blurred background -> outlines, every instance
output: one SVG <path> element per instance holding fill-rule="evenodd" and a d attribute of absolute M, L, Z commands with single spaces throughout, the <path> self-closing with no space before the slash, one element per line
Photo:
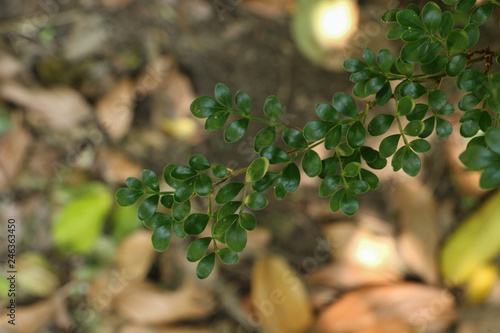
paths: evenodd
<path fill-rule="evenodd" d="M 203 123 L 191 116 L 188 106 L 197 96 L 212 95 L 215 84 L 222 81 L 234 91 L 243 89 L 253 98 L 256 115 L 268 95 L 276 94 L 284 105 L 283 124 L 301 127 L 315 118 L 314 107 L 316 103 L 330 103 L 335 92 L 350 92 L 353 86 L 341 65 L 347 57 L 361 57 L 365 47 L 390 49 L 395 56 L 401 43 L 384 37 L 390 26 L 379 21 L 386 9 L 407 7 L 411 1 L 275 0 L 0 0 L 0 259 L 2 273 L 8 278 L 10 259 L 15 259 L 16 326 L 9 325 L 11 280 L 0 279 L 1 332 L 33 332 L 207 333 L 212 332 L 325 333 L 500 332 L 500 282 L 498 275 L 500 244 L 500 196 L 478 189 L 479 174 L 464 171 L 458 159 L 466 144 L 458 134 L 459 114 L 450 117 L 457 130 L 446 142 L 434 136 L 431 151 L 424 157 L 422 173 L 414 179 L 388 168 L 377 173 L 382 181 L 379 189 L 362 196 L 360 212 L 352 218 L 330 212 L 328 200 L 317 197 L 319 182 L 303 175 L 300 189 L 280 202 L 272 199 L 267 209 L 257 214 L 258 228 L 249 234 L 248 244 L 237 265 L 217 265 L 210 278 L 200 281 L 196 279 L 195 264 L 184 259 L 188 240 L 175 239 L 165 253 L 156 253 L 151 244 L 151 232 L 137 219 L 135 206 L 120 209 L 114 202 L 114 194 L 129 176 L 138 177 L 145 167 L 160 174 L 167 163 L 186 164 L 190 155 L 203 152 L 214 163 L 222 163 L 233 169 L 247 165 L 256 157 L 252 149 L 253 137 L 262 127 L 252 123 L 246 136 L 236 144 L 224 144 L 221 132 L 204 132 Z M 498 49 L 498 22 L 500 13 L 496 7 L 492 19 L 482 27 L 479 48 Z M 451 80 L 441 88 L 448 93 L 448 102 L 456 105 L 461 95 Z M 9 232 L 15 224 L 15 257 L 8 257 Z M 372 114 L 393 112 L 393 103 L 374 109 Z M 455 16 L 458 25 L 466 25 L 467 15 Z M 367 143 L 378 149 L 378 137 Z M 421 7 L 427 2 L 412 1 Z"/>

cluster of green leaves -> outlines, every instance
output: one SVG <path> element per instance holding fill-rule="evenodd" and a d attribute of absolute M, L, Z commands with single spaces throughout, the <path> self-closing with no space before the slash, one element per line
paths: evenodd
<path fill-rule="evenodd" d="M 404 10 L 391 9 L 382 16 L 384 22 L 396 24 L 387 32 L 388 39 L 401 39 L 404 43 L 398 56 L 394 56 L 385 48 L 377 53 L 366 47 L 362 59 L 350 58 L 344 62 L 344 68 L 351 73 L 350 80 L 354 83 L 353 94 L 360 99 L 372 99 L 360 110 L 354 99 L 342 91 L 334 95 L 331 103 L 318 104 L 315 109 L 318 119 L 309 122 L 301 129 L 285 126 L 279 123 L 283 107 L 276 96 L 269 96 L 263 106 L 264 119 L 252 114 L 252 100 L 245 91 L 237 91 L 235 95 L 222 83 L 215 85 L 214 98 L 207 96 L 199 97 L 191 105 L 190 110 L 195 117 L 205 119 L 205 130 L 214 131 L 224 128 L 223 139 L 230 144 L 244 138 L 251 120 L 265 125 L 254 138 L 253 147 L 257 158 L 247 167 L 233 171 L 222 165 L 213 165 L 201 154 L 192 155 L 187 165 L 168 164 L 163 171 L 163 178 L 172 190 L 161 192 L 157 175 L 152 170 L 143 170 L 142 179 L 127 178 L 126 186 L 116 193 L 118 203 L 123 206 L 133 205 L 140 197 L 145 197 L 138 209 L 138 216 L 148 228 L 155 229 L 151 240 L 156 250 L 163 251 L 169 247 L 172 231 L 177 237 L 196 236 L 187 248 L 187 260 L 198 263 L 197 276 L 205 279 L 213 269 L 216 257 L 226 264 L 236 263 L 247 242 L 247 232 L 256 228 L 256 218 L 249 212 L 264 209 L 269 203 L 264 192 L 271 190 L 277 200 L 285 199 L 287 193 L 297 191 L 301 181 L 301 169 L 306 176 L 320 178 L 319 197 L 329 198 L 331 211 L 340 211 L 349 216 L 354 215 L 359 209 L 358 195 L 377 188 L 380 180 L 370 169 L 384 169 L 392 156 L 392 168 L 414 176 L 420 172 L 422 163 L 419 154 L 429 151 L 432 145 L 425 139 L 435 132 L 438 137 L 445 139 L 452 133 L 452 124 L 445 118 L 455 112 L 454 106 L 447 103 L 447 96 L 440 88 L 443 79 L 455 78 L 458 88 L 468 93 L 458 102 L 458 108 L 464 112 L 460 132 L 464 137 L 474 137 L 461 157 L 464 164 L 472 170 L 482 170 L 481 186 L 488 188 L 500 185 L 500 129 L 496 128 L 500 121 L 500 76 L 489 73 L 490 64 L 485 64 L 486 75 L 468 66 L 491 58 L 481 57 L 472 59 L 473 54 L 482 54 L 471 50 L 479 39 L 479 28 L 491 15 L 493 2 L 473 8 L 476 2 L 467 0 L 453 1 L 447 0 L 446 4 L 455 4 L 458 12 L 472 11 L 465 27 L 455 27 L 453 13 L 444 11 L 434 2 L 427 3 L 422 10 L 412 3 Z M 376 136 L 385 135 L 394 124 L 400 132 L 383 137 L 377 150 L 365 144 L 367 135 Z M 208 198 L 208 208 L 205 213 L 191 212 L 191 201 L 195 196 Z M 373 117 L 368 117 L 371 110 L 388 104 L 393 98 L 395 102 L 395 113 L 378 113 Z M 330 153 L 324 159 L 313 149 L 321 144 Z M 390 81 L 400 81 L 393 90 Z M 486 134 L 477 137 L 480 130 Z"/>

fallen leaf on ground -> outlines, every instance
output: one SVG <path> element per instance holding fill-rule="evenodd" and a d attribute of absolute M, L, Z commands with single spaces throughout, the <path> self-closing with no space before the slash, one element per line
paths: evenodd
<path fill-rule="evenodd" d="M 151 238 L 152 232 L 148 230 L 137 230 L 123 239 L 119 246 L 116 257 L 116 265 L 120 273 L 124 275 L 129 280 L 141 281 L 145 279 L 150 269 L 156 255 L 156 252 L 151 245 Z"/>
<path fill-rule="evenodd" d="M 252 304 L 254 307 L 256 317 L 260 318 L 263 328 L 269 332 L 278 333 L 290 333 L 301 332 L 308 328 L 312 323 L 313 317 L 311 304 L 310 304 L 304 283 L 299 278 L 284 258 L 275 255 L 271 256 L 265 256 L 257 260 L 253 269 L 251 285 Z"/>
<path fill-rule="evenodd" d="M 121 316 L 135 324 L 152 325 L 167 324 L 184 320 L 195 320 L 204 318 L 213 313 L 215 303 L 211 295 L 192 283 L 186 283 L 179 289 L 175 291 L 167 291 L 160 289 L 153 284 L 148 282 L 130 284 L 120 293 L 114 298 L 113 303 L 115 309 Z"/>
<path fill-rule="evenodd" d="M 34 252 L 26 252 L 18 256 L 17 260 L 18 270 L 22 272 L 18 277 L 17 283 L 19 284 L 19 287 L 23 294 L 25 293 L 32 296 L 42 297 L 46 297 L 52 294 L 56 290 L 60 283 L 58 278 L 54 271 L 54 267 L 52 267 L 50 262 L 41 254 Z"/>
<path fill-rule="evenodd" d="M 12 81 L 8 81 L 3 83 L 0 87 L 0 98 L 15 104 L 26 109 L 28 114 L 28 119 L 33 122 L 40 120 L 53 130 L 70 131 L 85 121 L 91 119 L 91 110 L 90 106 L 85 100 L 82 95 L 73 89 L 68 87 L 42 88 L 38 87 L 28 88 Z"/>
<path fill-rule="evenodd" d="M 48 300 L 43 300 L 28 306 L 17 306 L 15 312 L 15 326 L 8 323 L 8 321 L 12 318 L 8 316 L 8 311 L 2 311 L 0 325 L 0 331 L 4 332 L 29 333 L 38 333 L 52 321 L 54 316 L 54 308 L 52 299 L 46 299 Z"/>
<path fill-rule="evenodd" d="M 28 148 L 31 142 L 31 135 L 21 126 L 22 119 L 19 116 L 13 123 L 10 130 L 0 138 L 0 188 L 5 189 L 11 182 L 20 169 Z"/>
<path fill-rule="evenodd" d="M 128 177 L 134 177 L 139 178 L 143 168 L 129 156 L 117 150 L 110 149 L 102 146 L 98 151 L 97 156 L 97 161 L 96 165 L 101 175 L 106 182 L 116 184 L 123 184 Z"/>
<path fill-rule="evenodd" d="M 437 209 L 434 197 L 429 189 L 421 182 L 417 179 L 408 178 L 403 181 L 396 181 L 394 191 L 392 192 L 394 202 L 396 203 L 398 215 L 398 222 L 401 228 L 398 238 L 398 247 L 403 260 L 411 271 L 431 284 L 435 284 L 439 283 L 438 262 L 437 264 L 439 237 L 439 222 L 437 216 Z"/>
<path fill-rule="evenodd" d="M 489 305 L 477 306 L 465 305 L 460 310 L 460 317 L 458 327 L 456 331 L 458 333 L 477 333 L 481 332 L 490 333 L 497 333 L 500 326 L 500 308 L 498 305 L 494 306 Z"/>
<path fill-rule="evenodd" d="M 4 80 L 13 78 L 24 71 L 24 65 L 14 57 L 9 54 L 5 52 L 0 52 L 0 79 Z"/>
<path fill-rule="evenodd" d="M 403 283 L 401 284 L 369 288 L 352 291 L 345 294 L 321 313 L 315 328 L 317 333 L 348 333 L 371 332 L 383 333 L 396 331 L 377 329 L 379 325 L 387 329 L 387 324 L 399 329 L 408 328 L 404 333 L 424 332 L 429 333 L 439 333 L 445 330 L 457 318 L 453 296 L 445 290 L 414 283 Z"/>
<path fill-rule="evenodd" d="M 244 0 L 243 3 L 244 7 L 258 15 L 266 18 L 273 19 L 281 18 L 286 17 L 292 14 L 295 10 L 295 1 L 291 0 Z"/>
<path fill-rule="evenodd" d="M 133 120 L 133 107 L 135 94 L 133 82 L 130 78 L 126 77 L 121 80 L 97 102 L 96 109 L 97 119 L 100 125 L 107 133 L 113 141 L 118 141 L 124 137 L 128 132 Z"/>

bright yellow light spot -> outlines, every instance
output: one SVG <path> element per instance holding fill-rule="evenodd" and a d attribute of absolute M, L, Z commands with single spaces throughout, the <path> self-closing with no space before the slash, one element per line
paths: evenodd
<path fill-rule="evenodd" d="M 358 15 L 357 6 L 354 1 L 343 1 L 334 1 L 322 2 L 316 9 L 314 13 L 315 31 L 315 35 L 320 43 L 326 46 L 330 45 L 334 42 L 338 42 L 347 38 L 354 32 L 357 27 Z"/>
<path fill-rule="evenodd" d="M 389 254 L 389 250 L 388 245 L 384 242 L 379 241 L 365 237 L 359 239 L 356 245 L 355 250 L 355 257 L 358 262 L 363 266 L 367 267 L 372 268 L 378 267 L 385 263 L 388 258 Z"/>

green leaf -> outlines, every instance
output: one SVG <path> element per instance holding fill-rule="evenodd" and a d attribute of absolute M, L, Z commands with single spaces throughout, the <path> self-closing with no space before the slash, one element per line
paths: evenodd
<path fill-rule="evenodd" d="M 438 114 L 446 116 L 448 116 L 454 113 L 454 109 L 453 105 L 449 104 L 445 104 L 438 112 Z"/>
<path fill-rule="evenodd" d="M 471 49 L 472 47 L 476 45 L 479 40 L 480 34 L 479 29 L 477 25 L 473 23 L 469 23 L 468 25 L 464 27 L 464 31 L 467 33 L 468 37 L 468 42 L 467 49 Z"/>
<path fill-rule="evenodd" d="M 469 19 L 469 23 L 473 23 L 479 26 L 483 24 L 488 20 L 492 13 L 494 5 L 493 3 L 487 3 L 477 7 L 471 14 Z"/>
<path fill-rule="evenodd" d="M 361 164 L 358 162 L 351 162 L 345 166 L 342 171 L 342 175 L 346 177 L 356 177 L 359 173 L 361 169 Z"/>
<path fill-rule="evenodd" d="M 415 152 L 420 153 L 424 153 L 430 150 L 431 148 L 431 146 L 426 140 L 422 139 L 417 139 L 410 142 L 409 145 Z"/>
<path fill-rule="evenodd" d="M 426 35 L 426 34 L 425 30 L 417 28 L 413 28 L 415 29 L 410 29 L 405 31 L 401 34 L 401 38 L 403 41 L 410 42 L 414 42 L 419 40 Z"/>
<path fill-rule="evenodd" d="M 363 57 L 366 62 L 369 66 L 374 66 L 375 64 L 375 54 L 371 48 L 367 47 L 366 47 L 364 51 Z"/>
<path fill-rule="evenodd" d="M 444 139 L 448 138 L 451 134 L 453 130 L 453 128 L 451 124 L 448 120 L 438 117 L 436 117 L 436 132 L 439 137 L 443 139 Z"/>
<path fill-rule="evenodd" d="M 391 40 L 393 40 L 401 38 L 402 34 L 407 31 L 407 29 L 399 25 L 395 25 L 389 29 L 386 35 L 387 38 Z"/>
<path fill-rule="evenodd" d="M 436 110 L 440 110 L 446 103 L 447 99 L 446 95 L 443 91 L 439 90 L 433 90 L 429 92 L 428 99 L 429 104 L 432 108 Z"/>
<path fill-rule="evenodd" d="M 292 163 L 287 165 L 283 171 L 281 178 L 280 176 L 281 183 L 284 189 L 288 192 L 294 192 L 298 187 L 300 183 L 300 173 L 299 169 L 295 163 Z"/>
<path fill-rule="evenodd" d="M 336 149 L 340 156 L 345 156 L 343 157 L 351 156 L 354 154 L 355 150 L 351 147 L 349 146 L 347 142 L 343 142 L 339 144 Z"/>
<path fill-rule="evenodd" d="M 223 217 L 219 219 L 215 225 L 213 232 L 214 236 L 220 236 L 226 234 L 227 230 L 229 229 L 231 225 L 233 225 L 238 218 L 238 215 L 232 214 L 234 215 L 228 215 Z"/>
<path fill-rule="evenodd" d="M 225 204 L 218 210 L 217 209 L 217 214 L 214 213 L 214 218 L 215 216 L 217 220 L 229 215 L 233 215 L 239 209 L 243 203 L 242 201 L 232 201 Z"/>
<path fill-rule="evenodd" d="M 396 61 L 396 66 L 399 72 L 404 75 L 408 77 L 412 77 L 413 75 L 415 65 L 412 63 L 407 63 L 402 60 L 400 56 Z"/>
<path fill-rule="evenodd" d="M 221 104 L 212 98 L 207 96 L 203 96 L 196 99 L 190 106 L 190 110 L 193 115 L 198 118 L 206 118 L 212 115 L 217 112 L 226 110 L 226 107 Z"/>
<path fill-rule="evenodd" d="M 214 95 L 219 102 L 228 108 L 232 108 L 232 95 L 229 88 L 224 84 L 222 83 L 218 83 L 215 87 Z"/>
<path fill-rule="evenodd" d="M 204 126 L 205 130 L 210 131 L 214 131 L 218 130 L 224 126 L 230 114 L 228 111 L 224 111 L 220 112 L 217 112 L 208 117 L 206 121 Z"/>
<path fill-rule="evenodd" d="M 212 171 L 214 176 L 220 179 L 224 178 L 227 174 L 228 173 L 227 168 L 223 165 L 216 165 Z"/>
<path fill-rule="evenodd" d="M 466 167 L 472 170 L 480 170 L 500 163 L 500 156 L 496 154 L 490 150 L 482 146 L 476 145 L 469 145 L 465 151 L 461 154 L 459 158 Z"/>
<path fill-rule="evenodd" d="M 257 225 L 257 222 L 255 218 L 252 214 L 246 213 L 241 213 L 238 218 L 238 221 L 241 226 L 245 229 L 249 231 L 251 231 L 255 229 Z"/>
<path fill-rule="evenodd" d="M 159 195 L 152 195 L 144 200 L 140 205 L 138 208 L 138 218 L 143 221 L 147 220 L 152 217 L 157 208 L 159 199 Z"/>
<path fill-rule="evenodd" d="M 195 170 L 198 171 L 203 171 L 208 169 L 212 166 L 211 165 L 208 160 L 204 155 L 200 154 L 196 154 L 192 156 L 191 156 L 188 162 L 190 167 Z"/>
<path fill-rule="evenodd" d="M 177 221 L 183 221 L 189 214 L 191 210 L 191 204 L 189 200 L 182 203 L 180 203 L 174 202 L 172 206 L 172 217 Z"/>
<path fill-rule="evenodd" d="M 414 109 L 410 114 L 406 116 L 407 120 L 411 121 L 412 120 L 422 120 L 425 116 L 429 108 L 427 104 L 417 103 L 419 104 L 416 104 Z"/>
<path fill-rule="evenodd" d="M 400 9 L 395 8 L 387 10 L 384 14 L 383 14 L 381 18 L 383 22 L 388 23 L 396 22 L 396 16 L 399 10 Z"/>
<path fill-rule="evenodd" d="M 373 72 L 369 69 L 365 69 L 358 72 L 353 73 L 349 78 L 349 80 L 355 83 L 363 82 L 368 79 L 368 78 L 372 73 Z"/>
<path fill-rule="evenodd" d="M 312 150 L 308 150 L 304 155 L 301 165 L 303 169 L 307 176 L 311 177 L 315 177 L 317 176 L 321 173 L 322 167 L 322 161 L 318 153 Z"/>
<path fill-rule="evenodd" d="M 378 114 L 372 119 L 368 125 L 368 131 L 370 135 L 375 136 L 381 135 L 387 132 L 391 126 L 395 118 L 393 115 L 387 114 Z"/>
<path fill-rule="evenodd" d="M 438 55 L 433 62 L 421 65 L 421 69 L 424 74 L 431 75 L 436 74 L 442 71 L 445 67 L 448 61 L 448 58 L 444 55 Z"/>
<path fill-rule="evenodd" d="M 233 223 L 226 233 L 226 243 L 228 246 L 228 248 L 234 252 L 238 253 L 243 251 L 246 245 L 247 241 L 247 237 L 246 230 L 237 223 Z"/>
<path fill-rule="evenodd" d="M 261 156 L 266 158 L 269 160 L 270 164 L 277 164 L 289 161 L 290 159 L 287 153 L 283 150 L 282 149 L 275 146 L 269 146 L 262 148 L 259 153 Z"/>
<path fill-rule="evenodd" d="M 359 202 L 357 198 L 356 197 L 355 193 L 349 190 L 346 190 L 340 201 L 340 208 L 344 214 L 348 216 L 352 216 L 355 215 L 359 208 Z"/>
<path fill-rule="evenodd" d="M 317 113 L 318 117 L 325 121 L 336 123 L 340 121 L 339 113 L 334 109 L 332 105 L 324 103 L 322 104 L 317 104 L 315 108 Z"/>
<path fill-rule="evenodd" d="M 244 201 L 245 203 L 248 207 L 249 208 L 253 210 L 261 210 L 265 208 L 268 204 L 268 200 L 266 196 L 261 193 L 257 192 L 254 192 L 247 196 Z"/>
<path fill-rule="evenodd" d="M 473 110 L 481 101 L 474 93 L 470 93 L 465 95 L 459 100 L 458 106 L 460 110 L 465 111 Z"/>
<path fill-rule="evenodd" d="M 184 225 L 182 222 L 176 221 L 174 219 L 172 226 L 173 224 L 173 230 L 176 237 L 180 239 L 184 239 L 187 235 L 184 230 Z"/>
<path fill-rule="evenodd" d="M 370 168 L 378 170 L 381 170 L 385 168 L 387 164 L 387 160 L 385 158 L 381 157 L 379 153 L 377 153 L 377 156 L 375 160 L 370 162 L 367 161 L 367 164 Z"/>
<path fill-rule="evenodd" d="M 409 9 L 405 9 L 400 11 L 396 14 L 396 19 L 398 23 L 402 26 L 406 28 L 424 28 L 424 26 L 420 20 L 418 16 L 413 10 Z"/>
<path fill-rule="evenodd" d="M 361 156 L 365 161 L 369 162 L 373 162 L 377 159 L 379 155 L 377 151 L 370 147 L 366 146 L 362 146 L 360 149 Z"/>
<path fill-rule="evenodd" d="M 204 214 L 200 214 L 196 213 L 197 214 L 192 214 L 188 216 L 184 223 L 184 230 L 187 234 L 192 235 L 198 235 L 204 231 L 208 223 L 210 218 L 208 215 Z"/>
<path fill-rule="evenodd" d="M 197 177 L 196 178 L 194 184 L 194 190 L 198 196 L 202 197 L 207 196 L 210 192 L 212 188 L 212 180 L 207 176 L 208 175 L 202 174 Z"/>
<path fill-rule="evenodd" d="M 282 138 L 286 145 L 292 148 L 307 148 L 308 145 L 303 133 L 300 131 L 294 128 L 286 128 L 282 133 Z"/>
<path fill-rule="evenodd" d="M 467 59 L 465 53 L 460 53 L 462 54 L 457 55 L 450 59 L 446 65 L 445 70 L 445 72 L 448 76 L 453 77 L 457 76 L 462 73 L 465 69 L 467 64 Z"/>
<path fill-rule="evenodd" d="M 235 264 L 239 261 L 239 257 L 238 254 L 232 251 L 228 248 L 227 247 L 225 248 L 219 249 L 218 254 L 219 258 L 226 264 L 232 265 L 230 264 Z"/>
<path fill-rule="evenodd" d="M 391 82 L 386 82 L 384 86 L 377 92 L 375 101 L 377 105 L 381 106 L 385 106 L 390 100 L 392 97 L 392 89 L 390 83 Z"/>
<path fill-rule="evenodd" d="M 305 125 L 304 130 L 304 134 L 307 139 L 311 141 L 316 141 L 321 139 L 325 137 L 326 134 L 334 124 L 330 122 L 322 121 L 310 121 Z"/>
<path fill-rule="evenodd" d="M 259 131 L 256 136 L 254 142 L 254 151 L 258 153 L 263 147 L 270 146 L 274 144 L 275 138 L 275 128 L 276 127 L 272 126 L 271 127 L 267 127 Z"/>
<path fill-rule="evenodd" d="M 468 120 L 463 122 L 463 123 L 460 128 L 460 134 L 464 137 L 471 137 L 475 135 L 476 135 L 480 128 L 479 127 L 477 120 L 471 119 Z"/>
<path fill-rule="evenodd" d="M 204 279 L 208 277 L 211 273 L 213 270 L 215 263 L 215 253 L 210 253 L 202 259 L 200 261 L 197 266 L 196 273 L 198 278 L 200 279 Z"/>
<path fill-rule="evenodd" d="M 161 252 L 165 251 L 169 246 L 171 238 L 171 226 L 170 224 L 168 225 L 164 225 L 158 228 L 153 232 L 152 237 L 152 243 L 155 250 Z"/>
<path fill-rule="evenodd" d="M 369 95 L 374 94 L 381 90 L 384 85 L 385 85 L 386 81 L 387 80 L 385 76 L 376 76 L 368 80 L 365 86 L 365 93 Z"/>
<path fill-rule="evenodd" d="M 458 88 L 464 91 L 471 92 L 475 90 L 479 87 L 486 84 L 487 80 L 486 75 L 476 70 L 472 69 L 467 69 L 460 74 L 457 79 L 457 84 Z"/>
<path fill-rule="evenodd" d="M 402 167 L 402 162 L 404 155 L 404 154 L 406 151 L 406 146 L 402 146 L 404 147 L 399 148 L 396 152 L 392 158 L 391 164 L 395 172 L 399 171 Z"/>
<path fill-rule="evenodd" d="M 403 97 L 398 101 L 396 111 L 397 109 L 397 115 L 401 116 L 405 116 L 411 113 L 414 109 L 416 104 L 414 98 L 411 97 L 413 96 L 407 96 Z"/>
<path fill-rule="evenodd" d="M 213 238 L 209 237 L 204 237 L 195 240 L 188 246 L 187 251 L 187 260 L 191 262 L 195 262 L 201 259 L 205 254 Z"/>
<path fill-rule="evenodd" d="M 421 62 L 428 54 L 431 43 L 430 39 L 426 37 L 421 39 L 414 42 L 409 42 L 403 46 L 400 52 L 400 56 L 403 61 L 407 63 L 414 63 Z"/>
<path fill-rule="evenodd" d="M 178 167 L 174 164 L 170 163 L 171 164 L 166 165 L 163 171 L 163 176 L 167 184 L 173 188 L 177 188 L 182 182 L 181 180 L 176 180 L 178 179 L 173 178 L 171 174 L 174 168 Z"/>
<path fill-rule="evenodd" d="M 403 171 L 407 174 L 411 176 L 416 176 L 420 171 L 421 167 L 421 163 L 420 159 L 417 154 L 416 154 L 410 149 L 406 147 L 405 146 L 404 154 L 402 158 L 402 165 Z"/>
<path fill-rule="evenodd" d="M 269 96 L 266 100 L 264 106 L 264 111 L 265 115 L 272 121 L 276 123 L 279 118 L 282 111 L 282 107 L 281 103 L 277 97 L 275 96 Z"/>
<path fill-rule="evenodd" d="M 169 209 L 171 209 L 173 205 L 174 202 L 173 195 L 165 195 L 163 196 L 162 196 L 160 201 L 163 206 Z"/>
<path fill-rule="evenodd" d="M 319 176 L 322 179 L 328 176 L 332 176 L 337 174 L 338 164 L 338 160 L 337 158 L 332 156 L 323 160 L 322 161 L 322 170 Z"/>
<path fill-rule="evenodd" d="M 358 148 L 362 146 L 365 141 L 365 129 L 363 125 L 360 121 L 355 121 L 349 128 L 346 135 L 348 144 L 353 148 Z"/>
<path fill-rule="evenodd" d="M 265 157 L 260 157 L 253 161 L 248 168 L 246 174 L 245 182 L 249 183 L 250 182 L 254 182 L 258 181 L 264 177 L 269 167 L 269 160 Z"/>
<path fill-rule="evenodd" d="M 256 182 L 255 181 L 252 185 L 253 190 L 254 190 L 258 192 L 262 192 L 267 189 L 274 184 L 274 182 L 278 179 L 279 175 L 278 173 L 268 172 L 267 172 L 265 176 L 260 180 Z"/>
<path fill-rule="evenodd" d="M 281 200 L 284 199 L 287 193 L 287 192 L 283 186 L 282 183 L 281 178 L 279 178 L 274 188 L 274 193 L 277 200 Z"/>
<path fill-rule="evenodd" d="M 118 205 L 124 207 L 132 205 L 144 194 L 144 192 L 135 190 L 130 188 L 120 188 L 116 193 L 115 197 Z"/>
<path fill-rule="evenodd" d="M 189 167 L 183 166 L 176 166 L 178 167 L 174 167 L 170 173 L 171 177 L 177 180 L 186 180 L 193 177 L 197 175 L 196 171 Z M 179 186 L 182 182 L 179 182 L 175 185 Z"/>
<path fill-rule="evenodd" d="M 456 10 L 461 13 L 464 13 L 470 11 L 474 6 L 476 2 L 476 0 L 460 0 L 456 6 Z"/>
<path fill-rule="evenodd" d="M 461 52 L 466 48 L 469 42 L 467 33 L 464 30 L 460 29 L 453 29 L 449 34 L 447 38 L 446 45 L 447 43 L 448 53 L 453 54 Z"/>
<path fill-rule="evenodd" d="M 356 72 L 366 68 L 366 64 L 364 63 L 360 60 L 356 58 L 351 58 L 353 57 L 346 59 L 343 64 L 344 68 L 349 72 Z"/>
<path fill-rule="evenodd" d="M 485 135 L 486 144 L 488 145 L 489 149 L 498 154 L 500 154 L 500 129 L 498 128 L 495 128 L 488 130 Z"/>
<path fill-rule="evenodd" d="M 346 191 L 345 189 L 340 189 L 331 197 L 330 202 L 330 208 L 332 212 L 337 212 L 340 208 L 341 201 Z"/>
<path fill-rule="evenodd" d="M 155 173 L 148 169 L 146 169 L 142 171 L 141 177 L 144 184 L 146 186 L 152 190 L 156 192 L 159 192 L 160 188 L 158 179 Z"/>
<path fill-rule="evenodd" d="M 440 26 L 442 18 L 442 13 L 441 9 L 437 4 L 433 2 L 428 2 L 424 7 L 422 11 L 422 19 L 423 23 L 429 32 L 433 34 Z"/>
<path fill-rule="evenodd" d="M 224 204 L 232 200 L 233 199 L 240 193 L 244 186 L 244 184 L 242 183 L 232 182 L 234 183 L 229 183 L 220 188 L 215 198 L 216 203 L 220 205 Z"/>
<path fill-rule="evenodd" d="M 131 189 L 142 192 L 144 191 L 144 188 L 141 182 L 137 178 L 133 177 L 128 177 L 126 180 L 126 185 Z"/>
<path fill-rule="evenodd" d="M 238 90 L 235 97 L 235 102 L 238 108 L 243 112 L 248 115 L 251 113 L 252 103 L 251 99 L 248 94 L 244 91 Z"/>
<path fill-rule="evenodd" d="M 180 203 L 184 202 L 190 198 L 193 192 L 193 187 L 191 184 L 185 183 L 181 183 L 177 188 L 174 193 L 174 200 L 179 203 Z"/>
<path fill-rule="evenodd" d="M 335 192 L 338 188 L 340 186 L 344 185 L 344 183 L 341 176 L 335 175 L 331 175 L 333 176 L 328 176 L 324 178 L 320 185 L 319 192 L 319 196 L 324 198 L 330 196 L 335 193 Z"/>
<path fill-rule="evenodd" d="M 239 140 L 243 137 L 247 130 L 249 124 L 249 120 L 248 118 L 244 118 L 232 122 L 227 126 L 224 132 L 224 140 L 229 143 L 233 143 Z"/>
<path fill-rule="evenodd" d="M 403 130 L 404 134 L 411 136 L 417 136 L 421 134 L 424 129 L 425 125 L 424 124 L 421 120 L 413 120 L 408 123 Z"/>
<path fill-rule="evenodd" d="M 427 93 L 427 89 L 422 85 L 421 84 L 416 82 L 404 81 L 396 87 L 395 91 L 395 95 L 397 99 L 401 99 L 403 97 L 410 96 L 416 99 L 422 96 Z"/>
<path fill-rule="evenodd" d="M 325 137 L 325 147 L 328 151 L 329 150 L 336 148 L 340 143 L 342 136 L 342 128 L 340 125 L 336 126 L 327 133 Z"/>
<path fill-rule="evenodd" d="M 56 212 L 53 221 L 51 235 L 57 247 L 62 253 L 67 254 L 77 253 L 80 254 L 87 254 L 95 248 L 95 243 L 102 234 L 106 219 L 113 203 L 112 195 L 107 187 L 101 183 L 92 182 L 70 189 L 74 191 L 64 193 L 67 199 L 60 210 Z"/>
<path fill-rule="evenodd" d="M 442 14 L 442 18 L 440 26 L 438 30 L 441 36 L 441 37 L 446 38 L 452 29 L 454 25 L 454 20 L 453 15 L 451 12 L 447 11 Z"/>
<path fill-rule="evenodd" d="M 374 190 L 378 188 L 379 184 L 379 180 L 377 176 L 372 172 L 368 170 L 364 169 L 361 169 L 360 173 L 361 179 L 367 183 L 370 187 L 370 189 Z"/>
<path fill-rule="evenodd" d="M 340 92 L 334 95 L 333 101 L 333 105 L 336 110 L 341 114 L 345 116 L 353 118 L 358 116 L 358 112 L 355 101 L 348 95 L 344 93 Z"/>
<path fill-rule="evenodd" d="M 367 182 L 366 182 L 362 180 L 356 180 L 349 184 L 348 188 L 356 194 L 359 194 L 367 192 L 370 188 L 370 187 Z"/>
<path fill-rule="evenodd" d="M 420 7 L 414 3 L 410 3 L 407 7 L 407 9 L 414 11 L 418 17 L 420 14 Z"/>
<path fill-rule="evenodd" d="M 171 216 L 164 214 L 165 213 L 156 212 L 151 218 L 145 221 L 144 220 L 144 224 L 147 228 L 152 229 L 156 229 L 162 226 L 170 225 L 172 221 L 172 220 Z"/>
<path fill-rule="evenodd" d="M 401 136 L 400 134 L 394 134 L 396 135 L 391 135 L 385 138 L 381 141 L 379 149 L 379 153 L 381 157 L 386 158 L 391 156 L 396 152 L 399 141 L 399 140 Z"/>
<path fill-rule="evenodd" d="M 486 189 L 492 189 L 497 187 L 500 186 L 500 164 L 498 164 L 493 166 L 487 167 L 481 175 L 479 184 L 481 188 Z"/>

